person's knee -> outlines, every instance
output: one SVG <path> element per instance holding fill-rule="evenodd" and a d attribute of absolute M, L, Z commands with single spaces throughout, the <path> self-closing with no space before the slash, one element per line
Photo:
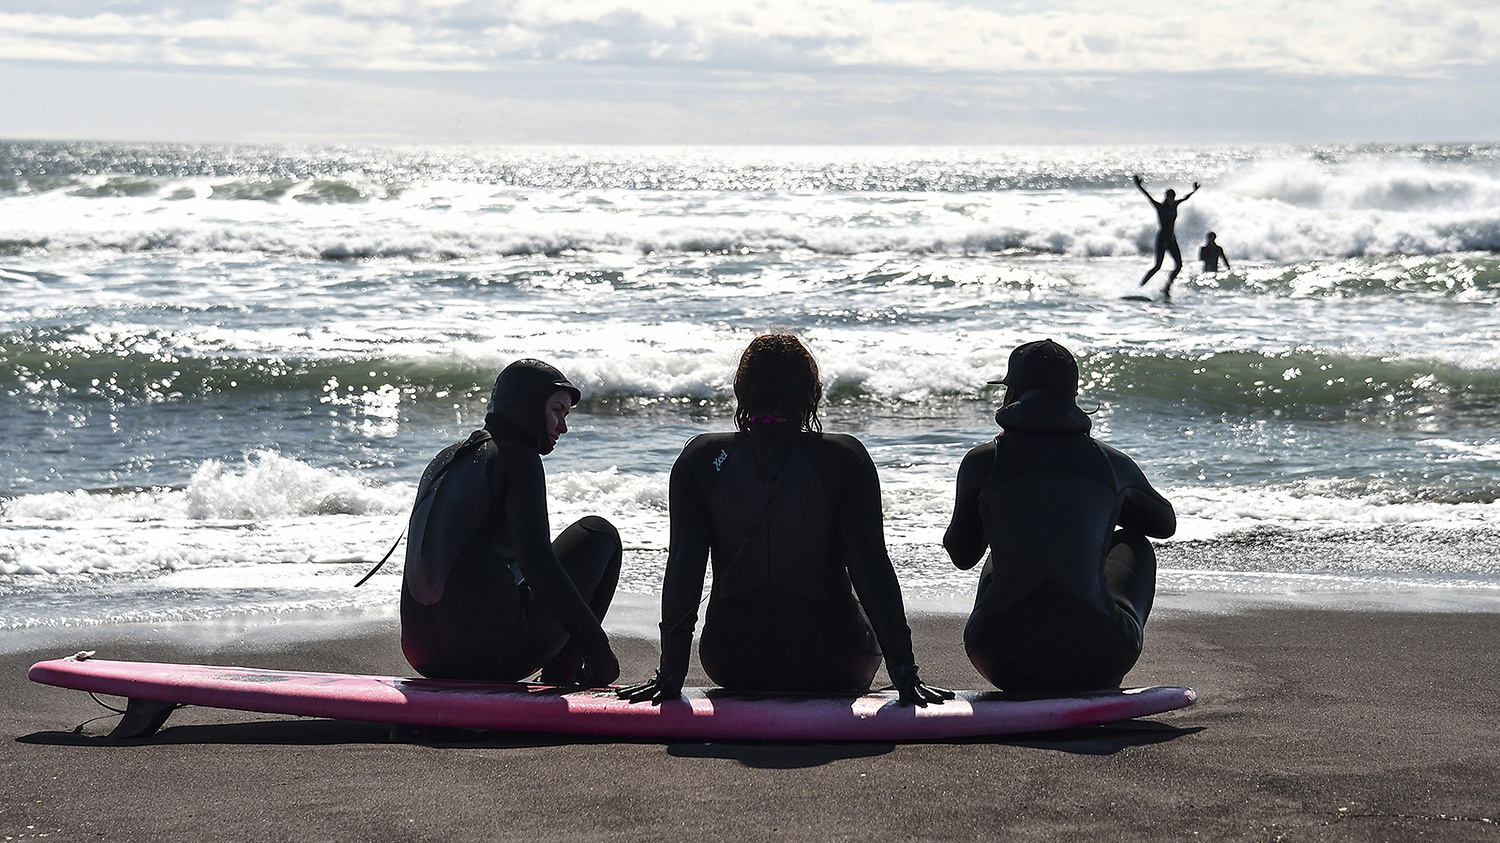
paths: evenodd
<path fill-rule="evenodd" d="M 1112 537 L 1107 557 L 1114 558 L 1117 551 L 1122 552 L 1128 550 L 1131 556 L 1130 561 L 1138 567 L 1141 562 L 1155 562 L 1154 549 L 1149 540 L 1144 534 L 1138 531 L 1122 529 L 1116 529 Z"/>
<path fill-rule="evenodd" d="M 601 516 L 589 515 L 575 522 L 576 526 L 592 534 L 606 538 L 618 547 L 623 544 L 617 529 L 611 522 Z"/>
<path fill-rule="evenodd" d="M 1106 555 L 1106 564 L 1110 566 L 1117 566 L 1122 565 L 1133 568 L 1135 563 L 1135 552 L 1133 547 L 1128 541 L 1122 541 L 1117 538 Z"/>

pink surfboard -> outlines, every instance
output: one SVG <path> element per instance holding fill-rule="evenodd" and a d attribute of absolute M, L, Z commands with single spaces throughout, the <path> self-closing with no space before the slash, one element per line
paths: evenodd
<path fill-rule="evenodd" d="M 899 706 L 895 691 L 842 695 L 740 695 L 717 689 L 685 688 L 683 700 L 658 705 L 623 702 L 610 689 L 565 690 L 543 685 L 470 682 L 106 660 L 83 653 L 71 657 L 39 662 L 30 669 L 29 678 L 39 683 L 129 698 L 129 709 L 113 737 L 135 737 L 153 734 L 178 704 L 272 713 L 422 726 L 679 739 L 724 739 L 848 741 L 893 741 L 973 737 L 1043 731 L 1101 724 L 1166 712 L 1194 704 L 1195 691 L 1180 687 L 1131 688 L 1040 699 L 1015 698 L 994 692 L 960 691 L 956 700 L 923 708 Z"/>

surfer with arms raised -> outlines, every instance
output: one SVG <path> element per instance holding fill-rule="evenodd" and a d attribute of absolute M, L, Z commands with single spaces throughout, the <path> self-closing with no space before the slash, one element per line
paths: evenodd
<path fill-rule="evenodd" d="M 756 337 L 743 353 L 734 380 L 737 432 L 699 435 L 687 443 L 670 474 L 670 548 L 663 585 L 661 666 L 652 680 L 619 690 L 623 699 L 656 703 L 681 697 L 707 566 L 712 558 L 713 578 L 699 649 L 701 665 L 712 681 L 728 690 L 750 692 L 842 692 L 868 689 L 882 658 L 902 704 L 926 705 L 953 698 L 952 692 L 928 686 L 919 679 L 901 593 L 883 538 L 882 507 L 876 467 L 862 444 L 850 435 L 822 433 L 816 409 L 823 392 L 815 359 L 794 335 L 769 334 Z"/>
<path fill-rule="evenodd" d="M 494 385 L 483 429 L 440 452 L 423 473 L 410 522 L 401 599 L 402 648 L 410 664 L 426 677 L 517 682 L 540 669 L 543 684 L 604 686 L 618 678 L 620 668 L 601 624 L 613 596 L 621 567 L 622 545 L 615 527 L 599 516 L 584 517 L 551 540 L 542 459 L 568 430 L 566 419 L 581 392 L 552 366 L 537 360 L 520 360 L 502 370 Z"/>
<path fill-rule="evenodd" d="M 1155 260 L 1153 265 L 1141 280 L 1139 286 L 1144 286 L 1161 267 L 1165 256 L 1170 253 L 1174 261 L 1174 268 L 1170 271 L 1164 291 L 1164 297 L 1170 297 L 1170 287 L 1182 269 L 1182 260 L 1180 247 L 1176 238 L 1175 229 L 1179 205 L 1196 193 L 1200 186 L 1198 182 L 1193 182 L 1193 190 L 1179 199 L 1173 189 L 1167 189 L 1161 202 L 1157 201 L 1144 186 L 1141 175 L 1135 175 L 1133 179 L 1136 186 L 1151 202 L 1158 216 L 1159 228 L 1155 243 Z"/>
<path fill-rule="evenodd" d="M 1006 691 L 1088 690 L 1117 687 L 1141 654 L 1144 627 L 1154 599 L 1156 561 L 1148 536 L 1168 537 L 1176 530 L 1172 505 L 1156 492 L 1130 457 L 1090 437 L 1091 419 L 1076 404 L 1078 366 L 1070 351 L 1049 339 L 1025 344 L 1012 351 L 1004 378 L 1005 395 L 996 419 L 1003 433 L 968 452 L 959 469 L 956 506 L 943 543 L 955 566 L 967 571 L 988 553 L 964 636 L 966 652 L 981 675 Z"/>

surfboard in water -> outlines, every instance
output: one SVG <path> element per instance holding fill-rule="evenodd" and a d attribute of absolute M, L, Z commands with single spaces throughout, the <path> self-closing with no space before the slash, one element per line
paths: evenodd
<path fill-rule="evenodd" d="M 176 705 L 193 705 L 249 711 L 421 726 L 680 739 L 879 741 L 957 738 L 1046 731 L 1114 722 L 1192 706 L 1197 696 L 1189 687 L 1154 687 L 1097 691 L 1061 697 L 1027 698 L 993 692 L 959 691 L 956 700 L 925 707 L 899 706 L 896 691 L 841 695 L 745 695 L 717 689 L 687 688 L 683 699 L 658 705 L 624 702 L 608 689 L 569 690 L 534 684 L 445 681 L 391 677 L 107 660 L 84 654 L 34 664 L 29 679 L 44 684 L 129 698 L 127 713 L 111 737 L 147 737 L 161 727 Z"/>

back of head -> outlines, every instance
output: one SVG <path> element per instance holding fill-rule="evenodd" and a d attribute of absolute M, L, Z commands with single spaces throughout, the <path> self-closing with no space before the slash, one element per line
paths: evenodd
<path fill-rule="evenodd" d="M 734 379 L 734 392 L 737 404 L 736 425 L 741 430 L 748 430 L 751 423 L 771 419 L 797 423 L 799 430 L 820 432 L 821 424 L 817 415 L 817 406 L 821 398 L 822 386 L 817 364 L 812 355 L 796 336 L 784 333 L 772 333 L 755 337 L 742 355 Z"/>
<path fill-rule="evenodd" d="M 1071 400 L 1077 396 L 1079 372 L 1076 360 L 1066 348 L 1050 339 L 1023 344 L 1015 349 L 1010 356 L 1006 374 L 1000 379 L 989 382 L 1003 384 L 1008 388 L 1003 404 L 1008 405 L 1020 399 L 1023 394 L 1039 389 L 1049 396 Z"/>
<path fill-rule="evenodd" d="M 500 372 L 495 382 L 487 409 L 485 427 L 495 437 L 534 448 L 541 454 L 551 453 L 553 445 L 545 430 L 544 413 L 546 402 L 556 391 L 563 390 L 570 394 L 571 404 L 576 405 L 581 397 L 580 391 L 556 368 L 540 360 L 524 359 L 512 363 Z"/>

